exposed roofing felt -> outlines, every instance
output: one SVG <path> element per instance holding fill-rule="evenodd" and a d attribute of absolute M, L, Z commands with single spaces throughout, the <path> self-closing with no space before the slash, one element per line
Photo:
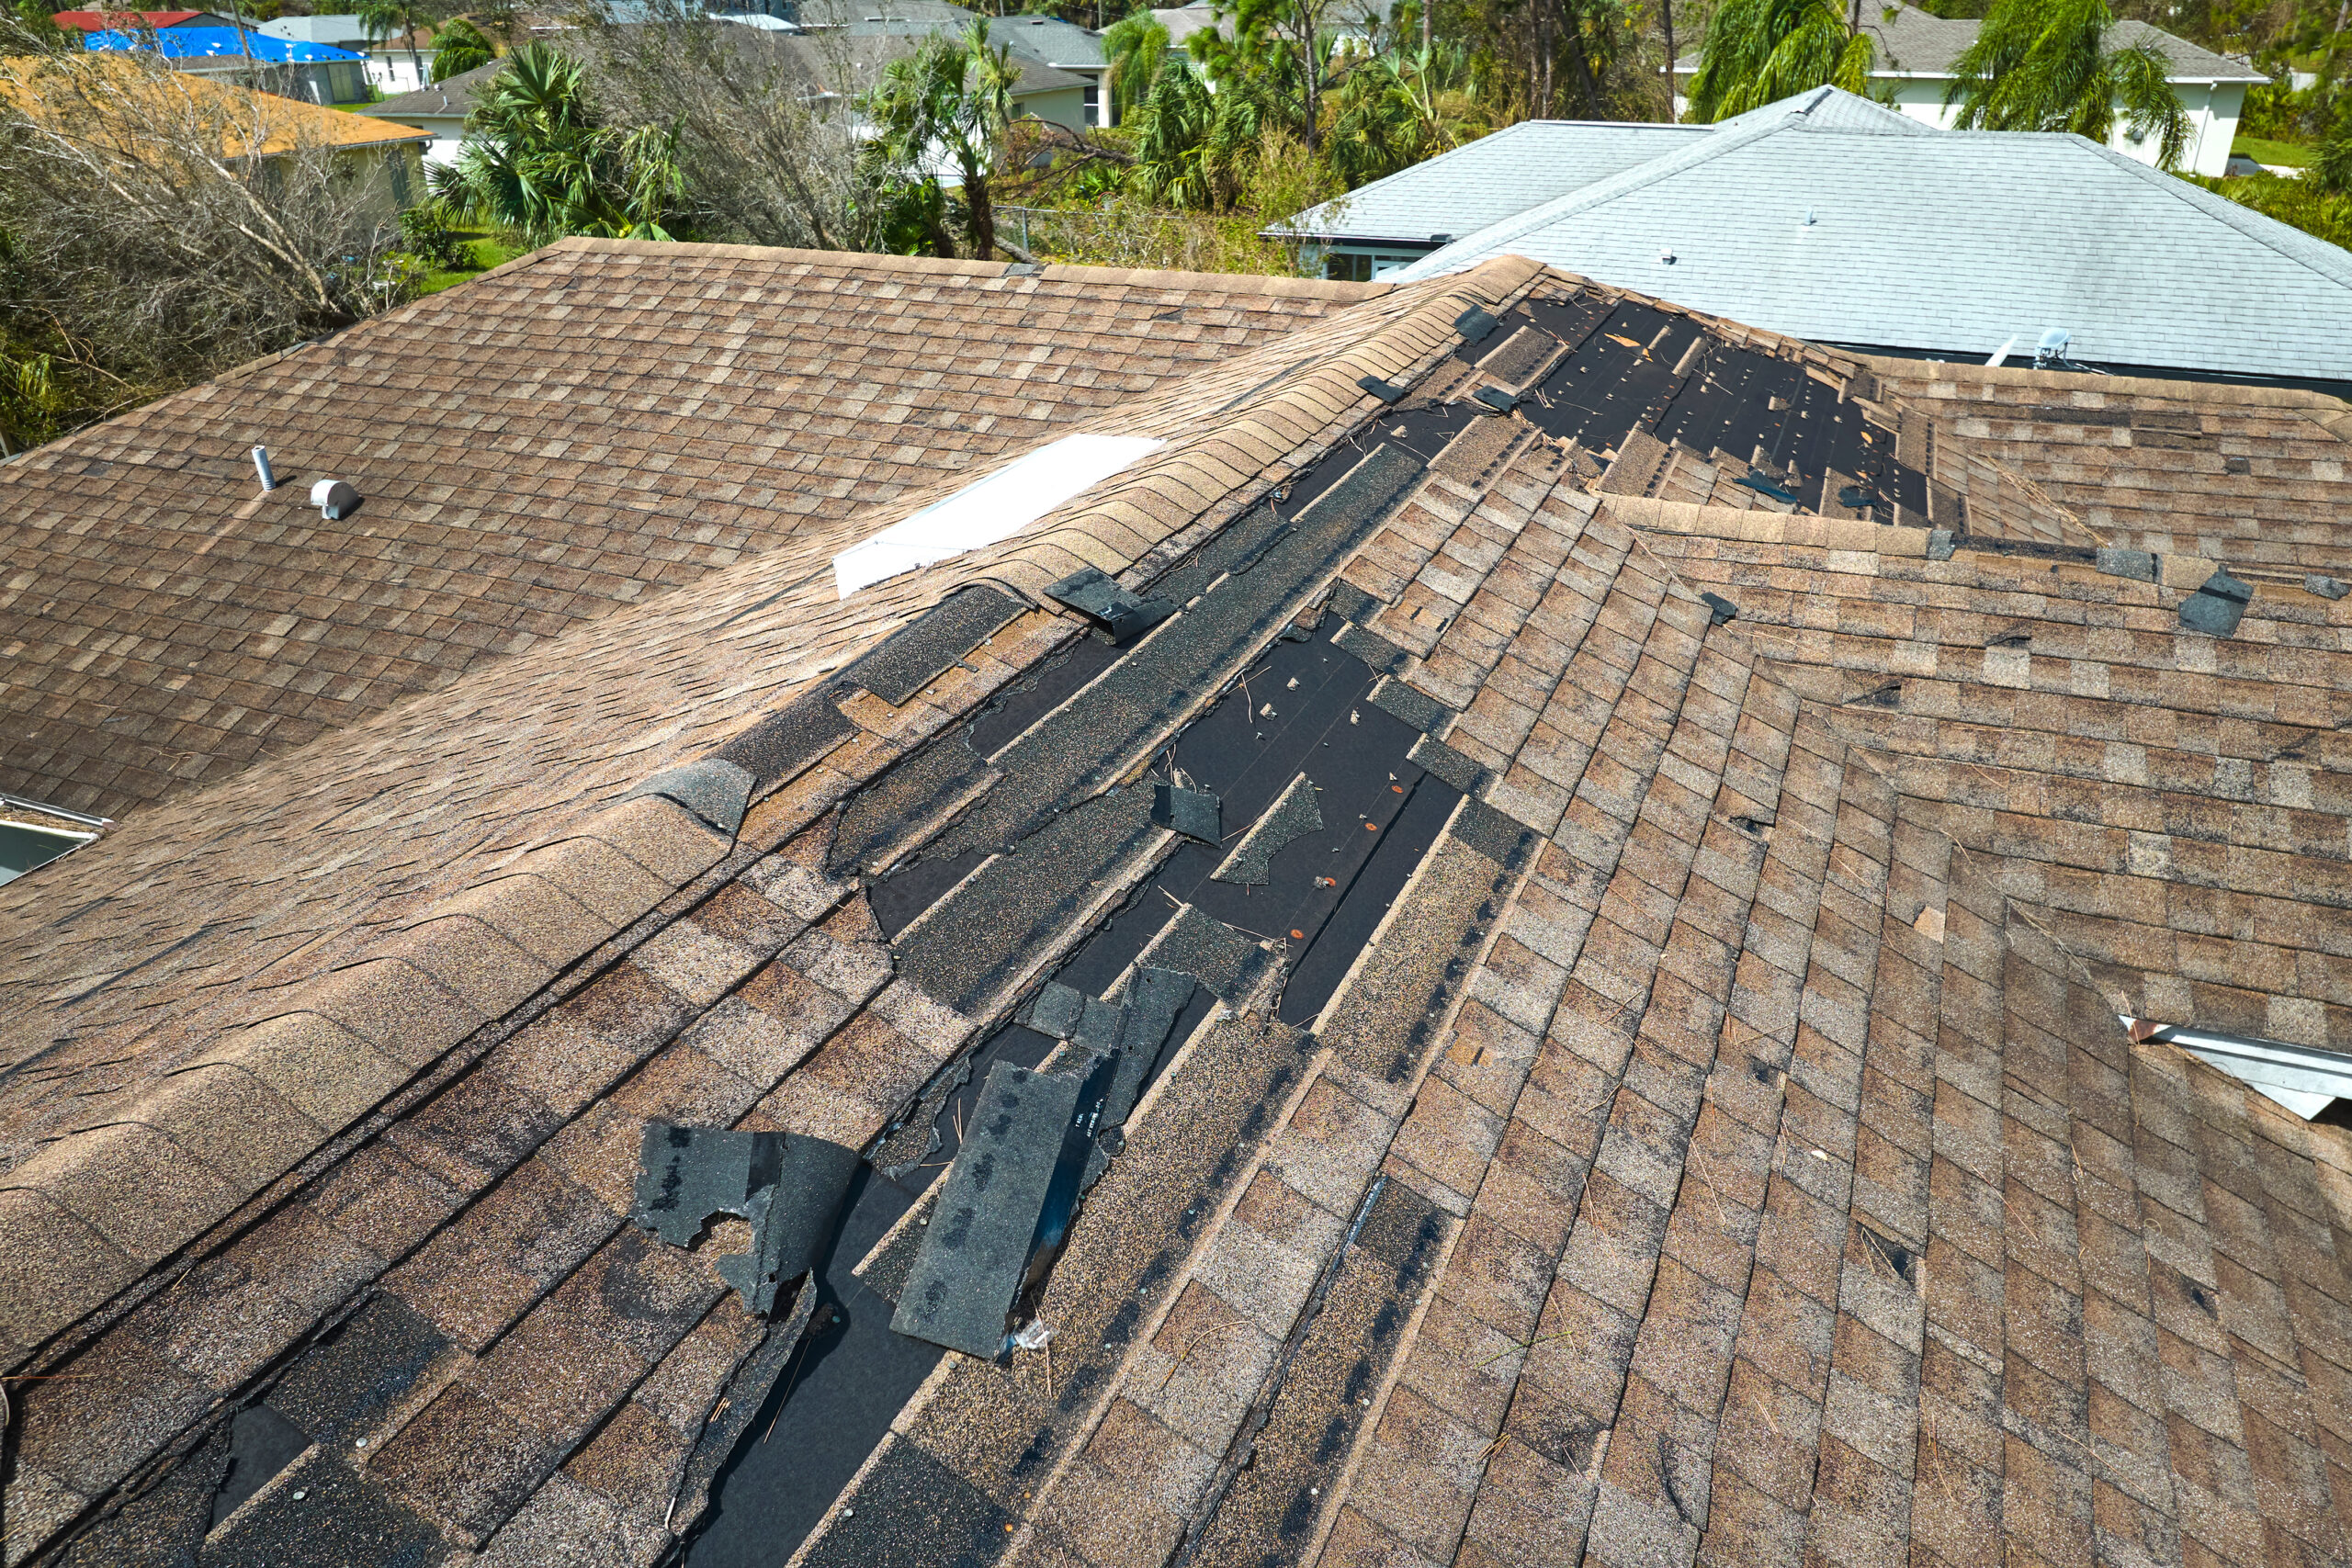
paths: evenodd
<path fill-rule="evenodd" d="M 645 256 L 577 241 L 0 466 L 0 537 L 30 581 L 0 592 L 7 648 L 0 787 L 119 817 L 192 781 L 221 778 L 503 654 L 786 542 L 809 520 L 838 521 L 1121 403 L 1371 292 L 1364 285 L 1057 269 L 1028 276 L 995 263 L 944 267 L 686 246 Z M 311 480 L 328 474 L 353 483 L 365 502 L 339 525 L 307 503 Z M 260 495 L 247 450 L 270 447 L 280 488 Z M 382 122 L 270 99 L 294 112 L 382 133 Z"/>
<path fill-rule="evenodd" d="M 2109 502 L 2172 543 L 2126 560 L 2007 454 L 2092 433 L 2258 508 L 2338 501 L 2352 408 L 2308 393 L 1871 363 L 1504 260 L 1357 301 L 1095 413 L 1092 428 L 1169 446 L 1009 542 L 839 602 L 822 563 L 914 501 L 806 525 L 765 553 L 555 637 L 234 779 L 160 804 L 68 861 L 82 909 L 0 888 L 0 928 L 25 975 L 0 1007 L 38 1049 L 0 1084 L 15 1146 L 0 1183 L 0 1334 L 16 1407 L 5 1479 L 8 1560 L 653 1563 L 707 1520 L 763 1517 L 729 1477 L 825 1477 L 812 1511 L 748 1544 L 799 1564 L 1489 1563 L 2041 1560 L 2342 1561 L 2352 1467 L 2352 1130 L 2303 1119 L 2123 1016 L 2350 1052 L 2352 603 L 2303 584 L 2342 554 L 2341 525 L 2281 531 L 2242 565 L 2226 511 L 2111 480 Z M 796 1392 L 888 1347 L 894 1294 L 955 1274 L 940 1186 L 988 1224 L 998 1285 L 1017 1236 L 961 1155 L 967 1113 L 1035 1073 L 1116 1077 L 1084 1043 L 1110 1039 L 1156 1063 L 1016 1311 L 1034 1349 L 923 1355 L 890 1397 L 798 1419 Z M 743 1225 L 683 1248 L 630 1224 L 650 1122 L 858 1147 L 900 1217 L 818 1266 L 850 1322 L 820 1327 L 814 1278 L 758 1318 L 728 1283 Z M 1152 822 L 1153 784 L 1219 795 L 1233 845 L 1266 821 L 1265 883 L 1216 881 L 1229 845 L 1180 844 Z M 1046 594 L 1084 567 L 1174 612 L 1117 648 Z M 2231 636 L 2184 632 L 2180 612 L 2225 558 L 2251 588 Z M 955 592 L 978 586 L 1031 606 L 1000 626 Z M 836 257 L 900 285 L 956 269 Z M 1169 1026 L 1155 973 L 1200 982 Z M 1690 458 L 1742 473 L 1695 501 Z"/>
<path fill-rule="evenodd" d="M 1894 4 L 1876 4 L 1864 8 L 1861 28 L 1871 36 L 1877 51 L 1872 74 L 1877 77 L 1948 76 L 1959 56 L 1973 43 L 1983 23 L 1973 18 L 1946 18 L 1899 0 Z M 2222 56 L 2141 20 L 2119 20 L 2109 29 L 2104 45 L 2109 49 L 2152 45 L 2171 63 L 2171 80 L 2183 83 L 2257 83 L 2267 79 L 2245 62 Z M 1676 63 L 1677 75 L 1695 74 L 1699 62 L 1695 51 Z"/>
<path fill-rule="evenodd" d="M 2347 365 L 2336 341 L 2313 326 L 2352 313 L 2352 254 L 2074 135 L 1948 131 L 1905 137 L 1820 128 L 1804 118 L 1782 118 L 1694 142 L 1461 239 L 1399 275 L 1424 277 L 1510 253 L 1791 333 L 1848 344 L 1987 355 L 2011 339 L 2028 351 L 2047 327 L 2071 332 L 2073 358 L 2110 365 L 2183 367 L 2245 376 L 2344 378 Z M 1826 289 L 1824 276 L 1859 281 Z"/>

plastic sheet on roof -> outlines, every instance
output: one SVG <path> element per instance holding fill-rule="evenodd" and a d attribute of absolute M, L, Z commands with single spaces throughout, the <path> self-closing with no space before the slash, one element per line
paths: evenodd
<path fill-rule="evenodd" d="M 833 563 L 840 596 L 845 599 L 858 590 L 962 553 L 1009 538 L 1066 502 L 1166 444 L 1159 438 L 1078 434 L 1057 440 L 1027 454 L 911 516 L 835 556 Z"/>

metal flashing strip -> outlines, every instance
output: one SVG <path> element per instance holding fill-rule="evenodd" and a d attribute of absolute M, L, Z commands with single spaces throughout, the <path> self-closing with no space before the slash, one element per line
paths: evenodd
<path fill-rule="evenodd" d="M 2119 1014 L 2119 1019 L 2134 1040 L 2154 1040 L 2173 1044 L 2215 1067 L 2229 1073 L 2307 1121 L 2316 1117 L 2336 1099 L 2352 1099 L 2352 1057 L 2340 1053 L 2262 1039 L 2230 1035 L 2184 1026 L 2164 1025 Z"/>

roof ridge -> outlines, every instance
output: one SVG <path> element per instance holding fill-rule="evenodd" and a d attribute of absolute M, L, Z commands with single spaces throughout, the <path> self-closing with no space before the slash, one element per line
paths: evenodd
<path fill-rule="evenodd" d="M 1352 302 L 1376 297 L 1396 287 L 1392 283 L 1358 283 L 1255 274 L 1195 272 L 1174 269 L 1123 268 L 1061 263 L 1035 264 L 707 243 L 566 237 L 531 254 L 573 251 L 631 254 L 698 255 L 840 266 L 851 255 L 861 268 L 941 276 L 1020 277 L 1093 284 L 1164 286 L 1300 298 L 1321 298 Z"/>

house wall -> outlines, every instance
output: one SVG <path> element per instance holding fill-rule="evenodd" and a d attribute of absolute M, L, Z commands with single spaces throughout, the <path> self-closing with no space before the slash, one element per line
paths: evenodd
<path fill-rule="evenodd" d="M 1066 89 L 1017 97 L 1015 101 L 1016 113 L 1033 114 L 1048 122 L 1072 130 L 1081 130 L 1087 127 L 1083 93 L 1080 87 L 1074 85 Z"/>

